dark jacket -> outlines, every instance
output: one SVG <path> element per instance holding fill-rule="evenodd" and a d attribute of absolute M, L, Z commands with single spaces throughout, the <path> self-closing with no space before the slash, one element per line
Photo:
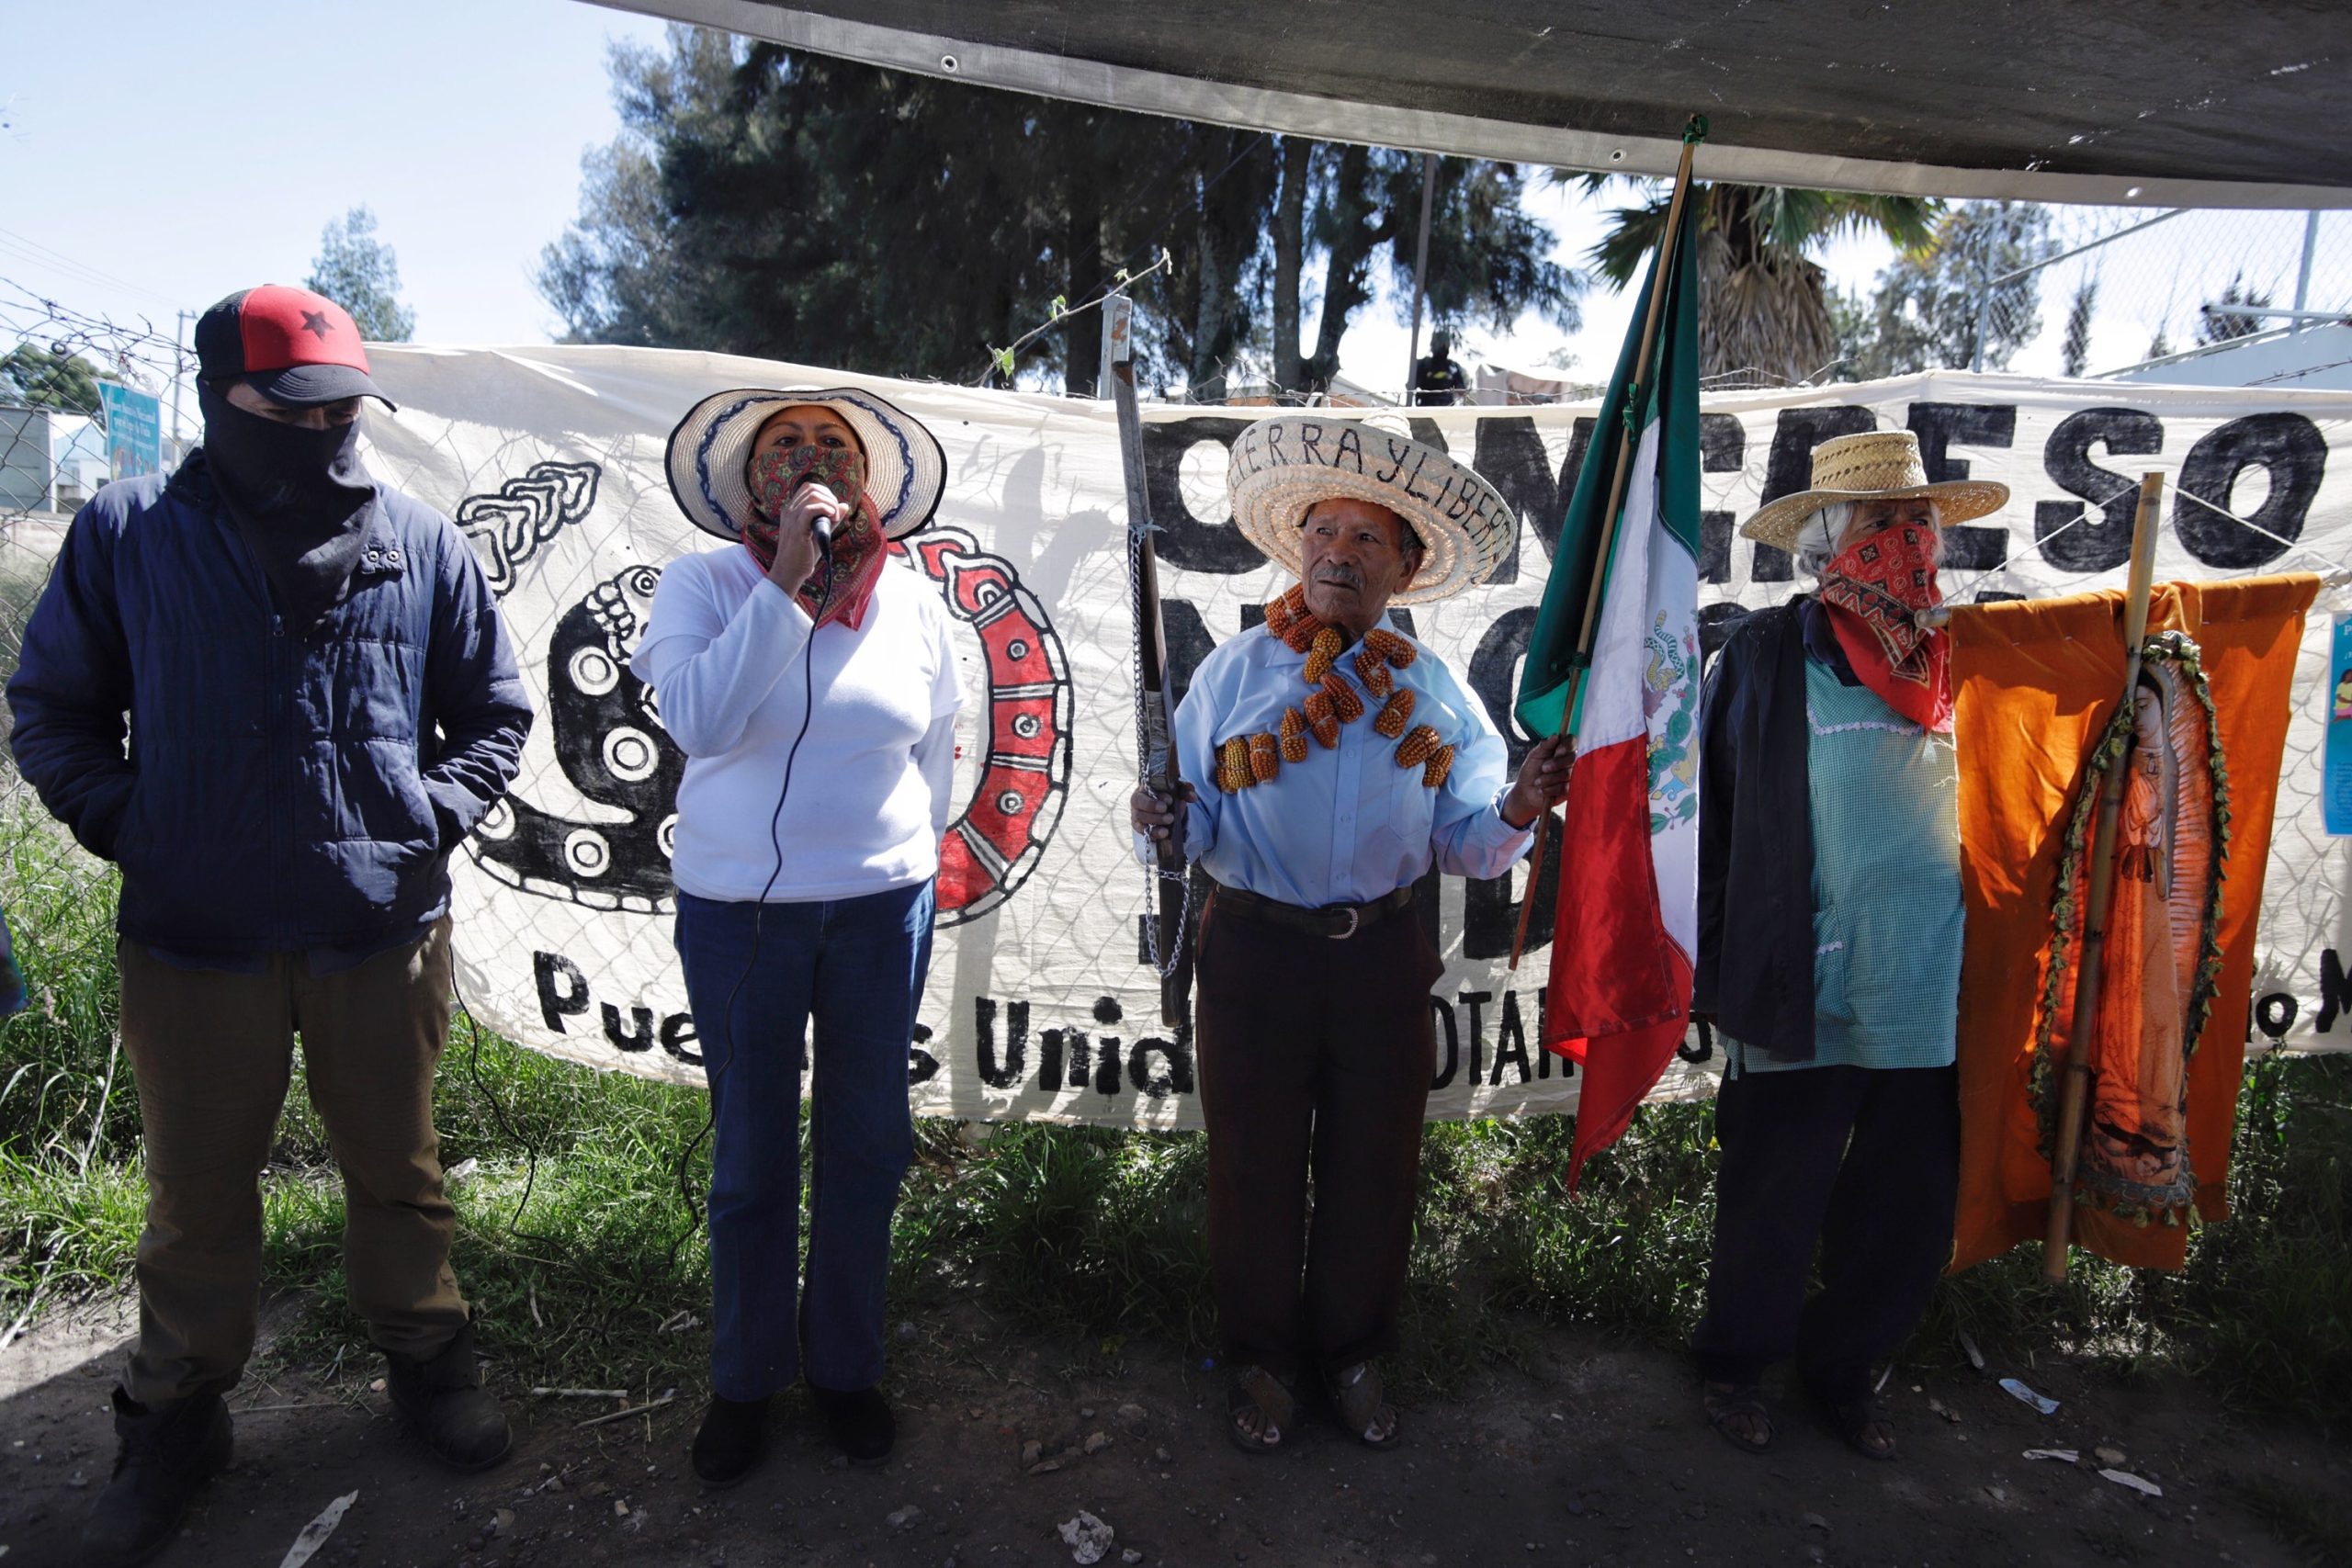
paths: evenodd
<path fill-rule="evenodd" d="M 1716 659 L 1705 687 L 1701 712 L 1699 924 L 1693 1011 L 1711 1014 L 1722 1033 L 1782 1061 L 1810 1061 L 1815 1054 L 1814 934 L 1804 635 L 1801 598 L 1740 620 Z"/>
<path fill-rule="evenodd" d="M 381 484 L 346 598 L 306 631 L 286 623 L 253 556 L 220 507 L 198 451 L 176 473 L 108 484 L 77 514 L 25 634 L 19 664 L 6 691 L 15 720 L 11 746 L 21 773 L 85 848 L 122 867 L 119 927 L 126 937 L 197 959 L 317 949 L 364 950 L 401 941 L 435 921 L 449 905 L 448 855 L 512 780 L 531 718 L 527 694 L 489 588 L 462 535 L 439 513 Z"/>

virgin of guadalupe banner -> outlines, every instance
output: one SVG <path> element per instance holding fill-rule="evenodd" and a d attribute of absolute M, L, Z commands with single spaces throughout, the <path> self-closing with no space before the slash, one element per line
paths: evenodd
<path fill-rule="evenodd" d="M 673 949 L 667 854 L 683 760 L 628 665 L 662 569 L 684 552 L 725 547 L 682 518 L 662 476 L 667 434 L 696 399 L 729 387 L 860 386 L 892 399 L 938 434 L 950 471 L 936 523 L 907 539 L 899 564 L 941 593 L 960 640 L 967 694 L 931 980 L 909 1055 L 911 1101 L 922 1113 L 1174 1128 L 1199 1122 L 1189 1032 L 1163 1028 L 1141 931 L 1149 880 L 1133 860 L 1125 805 L 1136 775 L 1124 489 L 1114 418 L 1108 403 L 867 378 L 830 369 L 689 353 L 610 347 L 462 349 L 380 344 L 370 360 L 399 413 L 365 416 L 375 472 L 452 515 L 478 552 L 517 640 L 540 715 L 511 795 L 456 855 L 458 970 L 465 1001 L 501 1033 L 548 1055 L 679 1082 L 701 1082 L 700 1056 Z M 2016 492 L 2005 513 L 1952 532 L 1947 595 L 2043 595 L 2120 583 L 2137 471 L 2156 467 L 2176 479 L 2159 571 L 2198 579 L 2282 569 L 2286 547 L 2210 510 L 2236 511 L 2294 544 L 2352 559 L 2352 394 L 2050 383 L 2018 378 L 1929 375 L 1872 384 L 1709 398 L 1700 413 L 1699 636 L 1703 655 L 1747 610 L 1782 602 L 1801 585 L 1787 556 L 1734 536 L 1737 517 L 1804 484 L 1814 444 L 1875 426 L 1919 432 L 1930 478 L 1998 478 Z M 1410 410 L 1413 434 L 1465 457 L 1514 504 L 1518 536 L 1494 582 L 1397 619 L 1459 674 L 1509 739 L 1514 766 L 1532 744 L 1510 706 L 1555 545 L 1596 425 L 1592 406 Z M 1442 1118 L 1572 1109 L 1580 1077 L 1533 1043 L 1549 949 L 1507 968 L 1524 870 L 1487 882 L 1432 876 L 1419 904 L 1447 964 L 1430 998 L 1437 1043 L 1430 1114 Z M 1250 630 L 1285 581 L 1237 534 L 1222 490 L 1231 444 L 1261 410 L 1148 405 L 1143 437 L 1176 694 L 1215 642 Z M 2352 993 L 2339 963 L 2347 859 L 2327 853 L 2317 803 L 2324 647 L 2314 641 L 2300 680 L 2269 895 L 2256 947 L 2256 1026 L 2290 1045 L 2352 1045 Z M 1694 1032 L 1668 1070 L 1660 1094 L 1708 1093 L 1716 1066 L 1710 1041 Z M 1659 677 L 1690 679 L 1678 651 Z"/>
<path fill-rule="evenodd" d="M 2181 1268 L 2190 1210 L 2208 1222 L 2225 1217 L 2227 1162 L 2252 1003 L 2256 933 L 2294 671 L 2315 577 L 2156 586 L 2142 676 L 2128 705 L 2120 702 L 2125 659 L 2120 592 L 1973 607 L 1952 616 L 1965 936 L 1958 1027 L 1963 1157 L 1953 1268 L 1963 1268 L 2044 1233 L 2062 1068 L 2070 1050 L 2086 1050 L 2094 1077 L 2076 1192 L 2076 1244 L 2134 1267 Z M 2126 777 L 2097 1021 L 2087 1041 L 2070 1040 L 2098 787 L 2119 767 Z"/>

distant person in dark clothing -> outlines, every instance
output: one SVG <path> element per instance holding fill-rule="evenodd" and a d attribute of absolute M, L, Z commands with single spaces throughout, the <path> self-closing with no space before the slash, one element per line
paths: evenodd
<path fill-rule="evenodd" d="M 1441 328 L 1432 333 L 1430 354 L 1416 363 L 1411 401 L 1422 406 L 1453 406 L 1461 402 L 1469 387 L 1464 367 L 1451 357 L 1452 339 L 1449 331 Z"/>
<path fill-rule="evenodd" d="M 352 318 L 315 293 L 268 286 L 230 296 L 196 325 L 204 442 L 175 472 L 107 484 L 76 516 L 28 626 L 7 693 L 18 769 L 85 848 L 119 864 L 120 1029 L 139 1091 L 150 1200 L 138 1253 L 141 1333 L 112 1402 L 120 1455 L 82 1535 L 85 1564 L 135 1563 L 169 1542 L 200 1483 L 231 1461 L 232 1423 L 222 1395 L 238 1382 L 254 1343 L 264 1229 L 258 1185 L 288 1086 L 294 1035 L 344 1179 L 346 1291 L 387 1359 L 391 1403 L 438 1456 L 464 1470 L 495 1463 L 511 1443 L 507 1419 L 481 1382 L 469 1310 L 447 1261 L 455 1227 L 431 1116 L 433 1082 L 452 1002 L 448 857 L 513 779 L 532 716 L 514 651 L 471 549 L 449 519 L 369 477 L 357 452 L 359 400 L 379 393 Z"/>

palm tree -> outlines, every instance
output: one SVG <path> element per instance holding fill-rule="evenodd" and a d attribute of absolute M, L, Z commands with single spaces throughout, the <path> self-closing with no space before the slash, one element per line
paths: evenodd
<path fill-rule="evenodd" d="M 1699 317 L 1702 374 L 1713 376 L 1749 370 L 1789 383 L 1806 379 L 1835 360 L 1838 341 L 1822 269 L 1808 257 L 1815 247 L 1847 231 L 1874 229 L 1906 254 L 1931 245 L 1943 204 L 1933 199 L 1695 181 L 1691 188 L 1700 264 Z M 1622 290 L 1638 279 L 1663 234 L 1671 190 L 1658 186 L 1642 204 L 1614 209 L 1609 231 L 1587 253 L 1594 272 Z M 1594 191 L 1618 175 L 1577 175 Z"/>

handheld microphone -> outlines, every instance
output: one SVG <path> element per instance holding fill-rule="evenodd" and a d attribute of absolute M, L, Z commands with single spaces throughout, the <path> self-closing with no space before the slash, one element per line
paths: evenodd
<path fill-rule="evenodd" d="M 830 557 L 831 549 L 834 521 L 831 515 L 820 513 L 809 519 L 808 525 L 811 535 L 821 552 Z M 803 477 L 802 486 L 826 495 L 837 494 L 835 488 L 812 472 Z"/>

